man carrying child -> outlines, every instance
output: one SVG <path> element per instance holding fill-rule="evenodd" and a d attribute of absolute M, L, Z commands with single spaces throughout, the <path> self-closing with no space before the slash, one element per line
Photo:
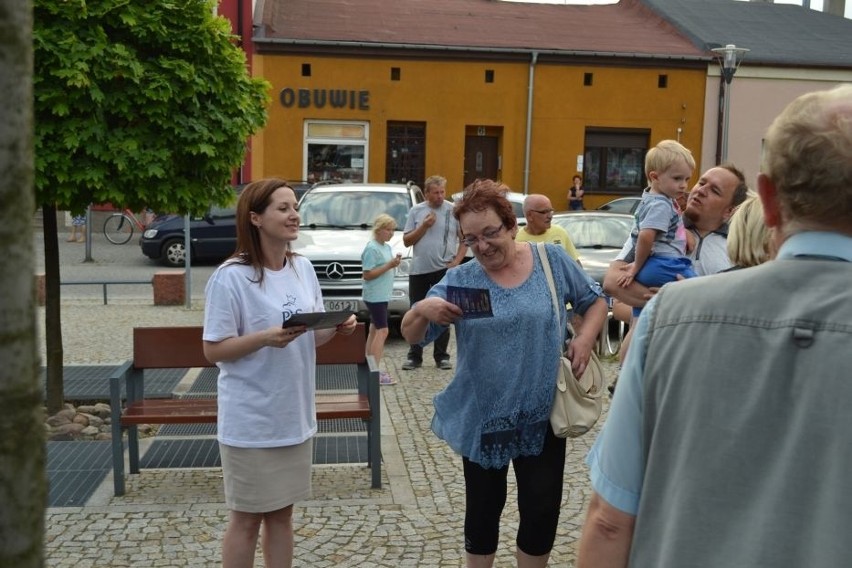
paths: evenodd
<path fill-rule="evenodd" d="M 618 286 L 627 287 L 635 280 L 647 287 L 658 287 L 675 280 L 681 275 L 686 278 L 695 276 L 690 259 L 686 257 L 687 249 L 687 237 L 680 211 L 675 202 L 677 195 L 686 191 L 688 182 L 695 167 L 695 162 L 690 151 L 675 140 L 662 140 L 646 154 L 645 169 L 649 184 L 635 213 L 635 223 L 629 239 L 630 252 L 626 257 L 630 262 L 618 280 Z M 633 310 L 634 318 L 642 311 L 640 307 Z"/>

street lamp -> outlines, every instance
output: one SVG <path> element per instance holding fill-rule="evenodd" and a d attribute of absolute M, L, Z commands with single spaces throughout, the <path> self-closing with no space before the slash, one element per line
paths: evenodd
<path fill-rule="evenodd" d="M 721 163 L 727 160 L 729 127 L 730 99 L 730 85 L 736 72 L 746 53 L 751 50 L 744 48 L 738 48 L 733 44 L 729 44 L 724 47 L 714 48 L 712 49 L 721 68 L 721 75 L 723 82 L 720 82 L 720 87 L 723 91 L 721 136 L 717 156 L 717 161 Z"/>

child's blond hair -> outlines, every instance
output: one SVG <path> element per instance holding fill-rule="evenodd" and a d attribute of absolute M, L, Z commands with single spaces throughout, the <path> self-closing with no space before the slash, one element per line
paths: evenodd
<path fill-rule="evenodd" d="M 387 228 L 391 228 L 395 230 L 397 225 L 395 219 L 391 216 L 387 214 L 383 213 L 375 218 L 373 225 L 373 235 L 375 236 L 378 231 Z"/>
<path fill-rule="evenodd" d="M 654 147 L 647 152 L 645 160 L 645 172 L 650 184 L 650 172 L 663 173 L 676 164 L 681 161 L 687 164 L 691 170 L 695 170 L 695 161 L 690 150 L 675 140 L 662 140 Z"/>

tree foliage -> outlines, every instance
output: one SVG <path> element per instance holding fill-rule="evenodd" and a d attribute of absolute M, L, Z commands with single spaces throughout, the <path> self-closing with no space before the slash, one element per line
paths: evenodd
<path fill-rule="evenodd" d="M 269 85 L 263 80 L 250 78 L 243 53 L 224 18 L 213 16 L 213 0 L 33 0 L 33 27 L 36 202 L 41 204 L 44 215 L 46 322 L 47 407 L 53 414 L 63 403 L 62 350 L 59 299 L 59 264 L 54 210 L 63 209 L 81 213 L 90 203 L 109 203 L 138 211 L 148 207 L 158 212 L 201 213 L 211 202 L 222 203 L 232 199 L 231 173 L 243 163 L 247 139 L 265 124 Z"/>
<path fill-rule="evenodd" d="M 214 1 L 202 0 L 61 0 L 34 0 L 36 190 L 39 203 L 55 203 L 59 209 L 81 211 L 90 203 L 111 203 L 137 210 L 148 207 L 161 212 L 199 212 L 212 202 L 223 202 L 232 196 L 229 184 L 232 172 L 241 165 L 246 150 L 245 141 L 265 124 L 269 85 L 248 75 L 243 52 L 236 44 L 227 20 L 213 14 Z"/>

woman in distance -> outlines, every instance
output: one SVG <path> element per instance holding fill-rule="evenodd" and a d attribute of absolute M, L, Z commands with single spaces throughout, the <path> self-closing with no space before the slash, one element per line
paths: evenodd
<path fill-rule="evenodd" d="M 585 191 L 582 182 L 582 178 L 578 175 L 574 175 L 572 179 L 572 185 L 569 189 L 568 194 L 568 202 L 570 210 L 584 210 L 583 199 Z"/>
<path fill-rule="evenodd" d="M 218 435 L 229 520 L 223 540 L 223 566 L 227 568 L 252 566 L 258 537 L 262 533 L 262 549 L 267 567 L 292 567 L 294 543 L 292 520 L 293 504 L 310 496 L 311 485 L 312 439 L 317 429 L 315 414 L 315 349 L 337 333 L 352 334 L 356 324 L 354 316 L 336 328 L 308 332 L 304 326 L 283 328 L 282 323 L 295 313 L 324 311 L 321 293 L 311 262 L 291 251 L 291 243 L 298 237 L 300 220 L 294 192 L 283 179 L 265 179 L 248 184 L 239 195 L 236 217 L 237 243 L 236 252 L 214 272 L 207 284 L 203 335 L 205 356 L 219 367 L 218 387 Z"/>
<path fill-rule="evenodd" d="M 511 205 L 504 196 L 507 187 L 491 180 L 478 180 L 466 188 L 453 213 L 476 260 L 449 270 L 423 301 L 417 302 L 403 317 L 402 333 L 409 343 L 434 341 L 450 324 L 455 325 L 458 359 L 455 375 L 446 388 L 435 397 L 432 430 L 462 456 L 466 490 L 465 539 L 467 567 L 491 567 L 497 550 L 500 518 L 506 500 L 508 465 L 512 462 L 517 482 L 520 519 L 516 543 L 518 567 L 546 566 L 554 541 L 562 496 L 566 441 L 555 436 L 548 421 L 554 397 L 559 351 L 565 339 L 567 311 L 555 315 L 548 286 L 535 243 L 516 243 L 517 224 Z M 583 374 L 608 309 L 599 288 L 558 245 L 545 244 L 559 297 L 585 318 L 583 325 L 567 349 L 576 377 Z M 461 308 L 448 300 L 448 286 L 489 291 L 491 317 L 466 318 Z"/>

